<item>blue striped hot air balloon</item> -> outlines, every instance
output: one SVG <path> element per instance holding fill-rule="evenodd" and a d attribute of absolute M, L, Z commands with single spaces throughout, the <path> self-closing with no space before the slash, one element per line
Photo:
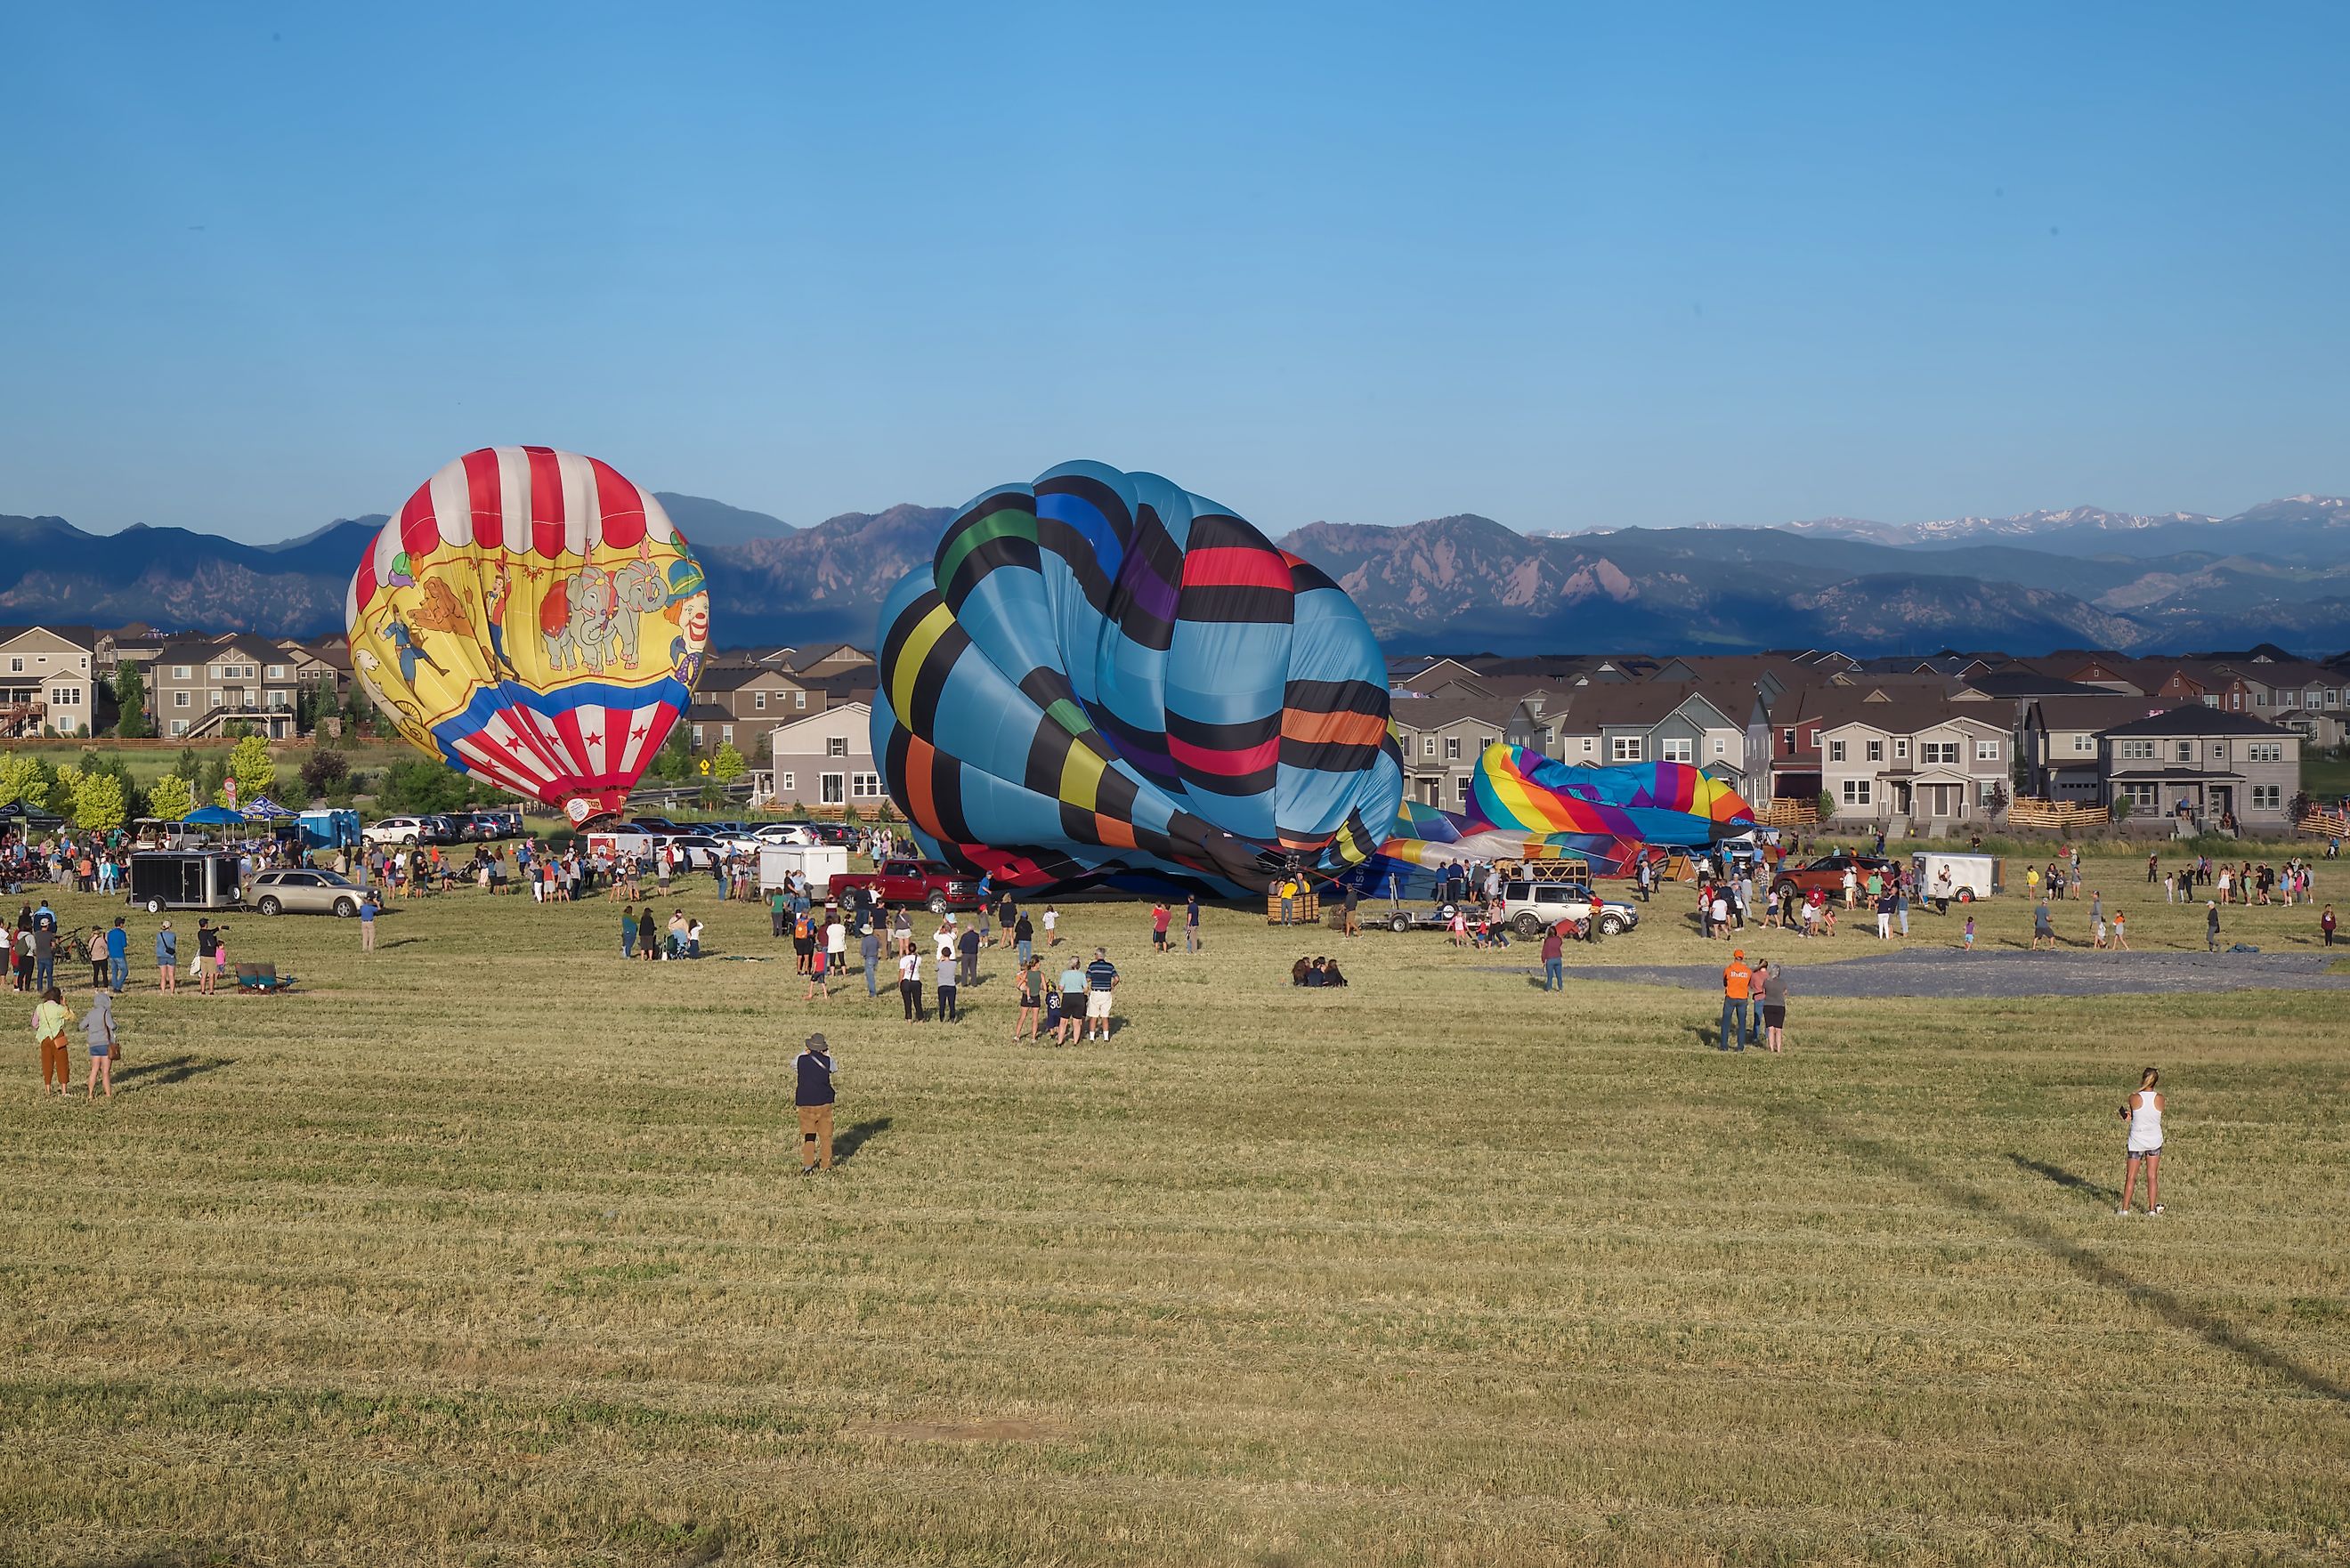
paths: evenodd
<path fill-rule="evenodd" d="M 975 498 L 945 531 L 930 566 L 901 579 L 883 605 L 872 739 L 887 788 L 929 853 L 1012 887 L 1034 888 L 1105 881 L 1193 887 L 1225 894 L 1259 889 L 1288 861 L 1332 871 L 1363 861 L 1390 829 L 1402 796 L 1382 656 L 1358 609 L 1324 573 L 1277 548 L 1242 517 L 1159 476 L 1077 462 Z"/>

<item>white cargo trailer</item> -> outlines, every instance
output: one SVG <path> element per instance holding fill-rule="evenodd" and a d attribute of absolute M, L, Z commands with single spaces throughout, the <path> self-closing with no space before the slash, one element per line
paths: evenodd
<path fill-rule="evenodd" d="M 844 846 L 767 846 L 759 850 L 759 888 L 762 894 L 785 888 L 789 874 L 796 870 L 806 878 L 813 891 L 821 894 L 828 888 L 832 877 L 847 871 L 848 851 Z"/>

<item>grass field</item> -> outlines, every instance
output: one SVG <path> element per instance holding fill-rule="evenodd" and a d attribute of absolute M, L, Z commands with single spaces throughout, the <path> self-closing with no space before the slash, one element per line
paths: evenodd
<path fill-rule="evenodd" d="M 28 1030 L 0 1112 L 0 1278 L 12 1340 L 0 1379 L 0 1561 L 50 1563 L 2338 1563 L 2350 1556 L 2350 1202 L 2341 1188 L 2350 1035 L 2338 993 L 1805 1002 L 1803 971 L 1879 946 L 1749 933 L 1798 966 L 1788 1055 L 1719 1055 L 1700 1040 L 1716 1008 L 1700 993 L 1576 981 L 1559 998 L 1532 989 L 1530 948 L 1456 955 L 1433 936 L 1296 937 L 1218 909 L 1204 957 L 1152 959 L 1137 905 L 1066 905 L 1065 933 L 1109 945 L 1127 973 L 1113 1045 L 1014 1045 L 1001 958 L 961 1028 L 904 1025 L 894 1000 L 802 1005 L 788 961 L 623 966 L 607 904 L 547 909 L 465 892 L 396 909 L 365 962 L 350 923 L 236 918 L 234 952 L 301 971 L 308 994 L 277 1001 L 131 995 L 121 1007 L 128 1078 L 113 1106 L 40 1100 Z M 2121 1101 L 2145 1063 L 2163 1066 L 2172 1113 L 2163 1219 L 2116 1220 Z M 812 1023 L 840 1052 L 844 1159 L 829 1177 L 798 1176 L 788 1058 Z M 2200 912 L 2147 904 L 2140 861 L 2096 865 L 2143 946 L 2201 947 Z M 1718 958 L 1660 898 L 1645 929 L 1569 961 Z M 773 954 L 764 918 L 695 884 L 718 950 Z M 2309 910 L 2246 909 L 2229 932 L 2275 950 L 2314 942 Z M 1299 951 L 1340 950 L 1355 981 L 1345 992 L 1292 992 L 1285 971 Z M 2030 914 L 2020 897 L 1983 906 L 1987 941 L 2020 947 Z M 1957 921 L 1918 917 L 1917 942 L 1950 943 Z"/>

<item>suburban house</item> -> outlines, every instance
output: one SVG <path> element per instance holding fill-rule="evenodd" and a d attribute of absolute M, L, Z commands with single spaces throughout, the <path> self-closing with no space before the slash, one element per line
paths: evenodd
<path fill-rule="evenodd" d="M 847 674 L 863 669 L 869 683 L 876 661 L 873 655 L 847 643 L 822 643 L 807 645 L 792 650 L 785 665 L 791 673 L 805 678 L 821 680 Z"/>
<path fill-rule="evenodd" d="M 1890 832 L 1935 834 L 1988 825 L 2009 791 L 2012 738 L 1998 709 L 1986 703 L 1873 690 L 1857 692 L 1839 691 L 1816 706 L 1820 791 L 1834 801 L 1835 822 L 1881 826 Z"/>
<path fill-rule="evenodd" d="M 714 751 L 722 745 L 739 745 L 736 740 L 737 722 L 732 711 L 724 706 L 697 700 L 691 705 L 685 717 L 690 744 L 696 751 Z"/>
<path fill-rule="evenodd" d="M 2262 655 L 2257 658 L 2229 661 L 2223 666 L 2251 691 L 2251 711 L 2299 732 L 2306 744 L 2327 747 L 2342 745 L 2345 737 L 2345 706 L 2350 706 L 2350 679 L 2341 670 L 2284 656 Z"/>
<path fill-rule="evenodd" d="M 704 667 L 696 687 L 696 710 L 708 706 L 724 710 L 732 721 L 762 732 L 784 722 L 824 711 L 829 701 L 827 691 L 781 669 L 756 664 L 714 663 Z"/>
<path fill-rule="evenodd" d="M 2021 794 L 2057 802 L 2098 805 L 2106 800 L 2102 735 L 2109 728 L 2168 710 L 2172 704 L 2162 699 L 2091 690 L 2042 696 L 2028 702 L 2021 736 Z"/>
<path fill-rule="evenodd" d="M 775 727 L 768 735 L 770 767 L 754 780 L 754 794 L 764 794 L 776 807 L 806 806 L 850 807 L 869 813 L 886 798 L 870 745 L 870 708 L 862 703 L 846 703 Z"/>
<path fill-rule="evenodd" d="M 125 661 L 139 667 L 142 672 L 170 638 L 143 622 L 133 622 L 116 628 L 98 632 L 94 639 L 95 670 L 110 681 Z"/>
<path fill-rule="evenodd" d="M 2292 804 L 2301 789 L 2300 733 L 2249 714 L 2188 703 L 2107 728 L 2100 735 L 2107 805 L 2127 800 L 2134 815 L 2184 818 L 2199 829 L 2232 825 L 2242 830 L 2279 830 L 2290 826 Z"/>
<path fill-rule="evenodd" d="M 1556 732 L 1546 751 L 1566 763 L 1596 765 L 1667 761 L 1690 763 L 1744 794 L 1762 773 L 1768 750 L 1767 711 L 1762 697 L 1742 687 L 1650 681 L 1634 684 L 1587 687 L 1572 692 L 1564 709 L 1542 716 L 1542 724 Z"/>
<path fill-rule="evenodd" d="M 1398 694 L 1391 703 L 1391 720 L 1397 735 L 1407 800 L 1457 812 L 1469 802 L 1471 774 L 1484 748 L 1498 741 L 1534 748 L 1541 727 L 1523 703 L 1502 698 L 1481 698 L 1460 695 L 1413 697 Z"/>
<path fill-rule="evenodd" d="M 195 738 L 221 733 L 229 722 L 244 722 L 272 740 L 290 737 L 296 730 L 297 659 L 274 643 L 257 637 L 237 634 L 213 640 L 180 640 L 164 644 L 148 669 L 148 700 L 160 736 Z"/>
<path fill-rule="evenodd" d="M 45 730 L 59 734 L 89 734 L 95 730 L 99 699 L 95 668 L 96 633 L 87 626 L 36 626 L 0 627 L 0 734 L 37 735 Z"/>

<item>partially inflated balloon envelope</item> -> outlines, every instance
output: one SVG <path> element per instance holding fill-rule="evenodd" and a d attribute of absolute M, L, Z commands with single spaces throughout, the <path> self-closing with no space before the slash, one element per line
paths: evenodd
<path fill-rule="evenodd" d="M 702 569 L 657 501 L 597 459 L 537 446 L 484 448 L 451 462 L 421 486 L 379 534 L 359 566 L 346 605 L 354 670 L 413 746 L 508 791 L 554 805 L 579 824 L 617 812 L 690 701 L 709 643 L 708 597 Z"/>
<path fill-rule="evenodd" d="M 1319 570 L 1277 549 L 1243 518 L 1159 477 L 1078 462 L 984 493 L 963 509 L 941 538 L 931 565 L 901 579 L 884 603 L 871 741 L 889 791 L 931 853 L 1022 888 L 1104 881 L 1188 885 L 1224 893 L 1260 888 L 1287 859 L 1328 871 L 1362 862 L 1391 826 L 1402 793 L 1381 653 L 1357 607 Z"/>

